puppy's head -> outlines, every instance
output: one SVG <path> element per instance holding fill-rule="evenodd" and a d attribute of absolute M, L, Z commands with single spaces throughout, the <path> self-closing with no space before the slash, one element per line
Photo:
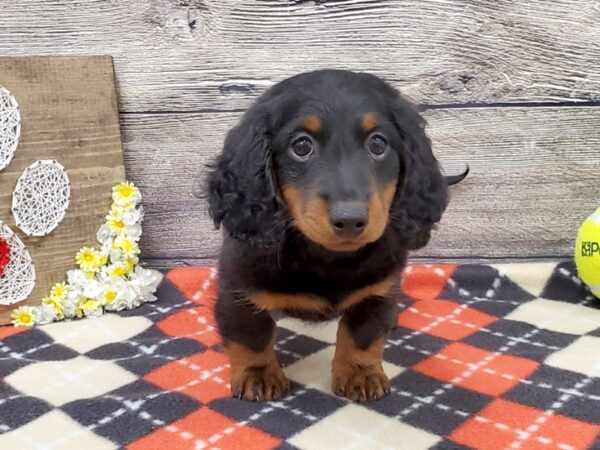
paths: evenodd
<path fill-rule="evenodd" d="M 266 92 L 246 113 L 239 124 L 227 135 L 223 152 L 209 174 L 209 194 L 210 212 L 217 225 L 222 223 L 229 234 L 238 239 L 258 243 L 276 242 L 285 228 L 290 223 L 308 239 L 333 252 L 351 252 L 379 239 L 389 229 L 398 234 L 407 248 L 418 248 L 427 242 L 432 225 L 439 221 L 446 204 L 446 187 L 424 131 L 424 121 L 401 95 L 382 80 L 369 74 L 327 70 L 307 73 L 285 80 Z"/>

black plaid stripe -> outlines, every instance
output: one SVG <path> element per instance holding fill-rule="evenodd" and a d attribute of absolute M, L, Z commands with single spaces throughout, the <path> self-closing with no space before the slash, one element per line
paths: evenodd
<path fill-rule="evenodd" d="M 278 327 L 277 334 L 276 348 L 278 360 L 283 367 L 287 366 L 320 350 L 330 345 L 306 335 L 296 333 L 290 330 L 284 328 Z"/>
<path fill-rule="evenodd" d="M 307 427 L 323 419 L 345 405 L 346 401 L 321 392 L 292 383 L 290 394 L 279 401 L 267 403 L 240 402 L 233 398 L 219 399 L 214 401 L 209 405 L 211 409 L 234 419 L 239 422 L 243 421 L 274 436 L 282 438 L 288 438 Z"/>
<path fill-rule="evenodd" d="M 509 351 L 513 355 L 518 356 L 542 362 L 551 354 L 567 346 L 577 339 L 577 336 L 543 329 L 539 329 L 527 323 L 508 320 L 502 320 L 494 323 L 488 326 L 474 334 L 463 339 L 463 342 L 481 348 L 492 351 L 496 351 L 506 345 L 507 342 L 514 342 Z M 527 339 L 522 336 L 535 335 L 533 338 Z"/>
<path fill-rule="evenodd" d="M 6 383 L 0 383 L 0 434 L 14 430 L 34 420 L 51 410 L 52 406 L 37 398 L 25 395 L 7 385 Z"/>
<path fill-rule="evenodd" d="M 5 377 L 11 373 L 29 364 L 44 361 L 58 361 L 70 359 L 79 355 L 75 351 L 61 344 L 54 342 L 52 338 L 39 329 L 33 329 L 10 336 L 0 341 L 0 376 Z"/>
<path fill-rule="evenodd" d="M 448 384 L 411 370 L 407 370 L 391 380 L 392 389 L 391 394 L 378 401 L 364 404 L 369 408 L 391 418 L 402 416 L 402 421 L 414 426 L 441 436 L 446 435 L 466 421 L 473 414 L 479 411 L 490 401 L 491 397 L 456 386 L 452 390 L 447 389 Z M 435 397 L 434 393 L 443 390 L 441 395 Z M 416 409 L 414 405 L 420 405 Z"/>
<path fill-rule="evenodd" d="M 430 449 L 432 450 L 471 450 L 471 449 L 455 443 L 446 439 L 444 439 Z"/>
<path fill-rule="evenodd" d="M 547 366 L 541 366 L 537 371 L 506 394 L 504 398 L 518 403 L 541 409 L 550 409 L 560 396 L 566 394 L 574 396 L 571 400 L 565 403 L 561 410 L 561 414 L 592 423 L 600 423 L 600 379 L 596 378 L 579 390 L 573 387 L 584 383 L 586 376 L 573 372 Z"/>
<path fill-rule="evenodd" d="M 547 299 L 558 300 L 563 302 L 578 303 L 583 299 L 591 296 L 589 289 L 576 276 L 577 270 L 573 261 L 558 263 L 553 272 L 540 296 Z M 593 302 L 590 306 L 594 306 Z"/>
<path fill-rule="evenodd" d="M 149 303 L 145 303 L 138 308 L 128 310 L 124 310 L 118 313 L 120 315 L 124 317 L 135 316 L 142 316 L 155 322 L 157 322 L 179 311 L 193 307 L 198 305 L 189 299 L 180 291 L 165 277 L 157 289 L 156 295 L 158 299 L 169 299 L 168 302 L 160 301 Z"/>
<path fill-rule="evenodd" d="M 110 360 L 141 377 L 146 375 L 159 367 L 176 360 L 199 353 L 204 352 L 208 347 L 192 339 L 170 336 L 166 335 L 155 325 L 136 336 L 124 342 L 104 345 L 87 353 L 86 356 L 95 359 Z"/>
<path fill-rule="evenodd" d="M 513 310 L 521 303 L 533 299 L 532 295 L 493 267 L 475 264 L 466 264 L 460 266 L 456 269 L 448 283 L 439 296 L 440 298 L 459 301 L 469 299 L 471 303 L 477 303 L 476 308 L 493 315 L 504 316 Z M 491 298 L 499 300 L 510 300 L 506 302 L 486 300 Z M 478 302 L 477 299 L 483 299 Z"/>
<path fill-rule="evenodd" d="M 125 445 L 152 431 L 158 427 L 168 424 L 196 410 L 200 403 L 182 394 L 162 390 L 142 380 L 138 381 L 102 396 L 91 399 L 75 401 L 62 406 L 62 410 L 83 425 L 96 433 L 113 441 L 120 445 Z"/>
<path fill-rule="evenodd" d="M 384 355 L 384 359 L 399 366 L 410 367 L 438 352 L 442 350 L 450 341 L 442 338 L 424 333 L 417 335 L 406 343 L 405 338 L 413 332 L 413 330 L 398 326 L 390 334 L 385 346 Z"/>

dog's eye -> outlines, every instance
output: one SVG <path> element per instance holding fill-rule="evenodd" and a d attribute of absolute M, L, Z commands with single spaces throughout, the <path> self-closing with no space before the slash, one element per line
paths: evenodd
<path fill-rule="evenodd" d="M 295 156 L 300 159 L 303 160 L 307 159 L 313 152 L 313 145 L 310 139 L 304 136 L 297 139 L 292 143 L 292 151 Z"/>
<path fill-rule="evenodd" d="M 382 158 L 386 153 L 388 147 L 387 142 L 383 136 L 377 135 L 372 135 L 369 139 L 368 144 L 368 148 L 373 157 L 378 158 Z"/>

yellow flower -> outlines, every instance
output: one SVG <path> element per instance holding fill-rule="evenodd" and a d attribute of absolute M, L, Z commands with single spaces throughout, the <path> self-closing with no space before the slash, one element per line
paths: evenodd
<path fill-rule="evenodd" d="M 21 306 L 12 311 L 11 318 L 12 322 L 16 327 L 21 326 L 33 326 L 35 323 L 35 316 L 32 307 L 28 306 Z"/>
<path fill-rule="evenodd" d="M 136 257 L 132 257 L 134 258 L 128 258 L 125 262 L 125 263 L 127 267 L 127 274 L 130 274 L 134 272 L 135 266 L 138 262 L 138 258 Z"/>
<path fill-rule="evenodd" d="M 86 313 L 97 309 L 100 305 L 100 303 L 96 300 L 90 299 L 86 299 L 83 303 L 82 307 Z"/>
<path fill-rule="evenodd" d="M 99 252 L 92 248 L 84 247 L 76 254 L 76 261 L 83 271 L 88 272 L 97 272 L 102 265 L 102 256 Z"/>
<path fill-rule="evenodd" d="M 67 291 L 67 284 L 64 282 L 60 283 L 58 283 L 54 285 L 51 289 L 50 294 L 50 296 L 60 300 L 64 299 L 65 296 Z"/>
<path fill-rule="evenodd" d="M 75 314 L 77 318 L 81 318 L 85 315 L 87 315 L 91 312 L 95 310 L 100 306 L 100 302 L 96 301 L 96 300 L 85 297 L 79 297 L 77 304 L 77 308 Z"/>
<path fill-rule="evenodd" d="M 126 206 L 130 207 L 134 205 L 138 201 L 140 196 L 139 189 L 132 183 L 125 181 L 113 187 L 112 192 L 112 197 L 114 202 L 120 206 Z"/>
<path fill-rule="evenodd" d="M 83 297 L 79 299 L 75 313 L 75 316 L 78 318 L 82 318 L 84 314 L 83 307 L 83 300 L 85 300 L 85 298 Z"/>
<path fill-rule="evenodd" d="M 138 244 L 132 239 L 124 236 L 119 236 L 114 240 L 113 247 L 120 250 L 129 258 L 134 257 L 140 252 Z"/>
<path fill-rule="evenodd" d="M 123 277 L 127 274 L 130 273 L 130 265 L 124 262 L 117 262 L 112 264 L 108 267 L 108 275 L 115 278 L 118 277 Z"/>
<path fill-rule="evenodd" d="M 113 288 L 111 286 L 107 286 L 104 291 L 101 298 L 102 300 L 102 304 L 105 305 L 111 304 L 116 298 L 117 296 L 117 291 Z"/>
<path fill-rule="evenodd" d="M 63 307 L 61 299 L 60 299 L 56 297 L 51 294 L 49 297 L 44 297 L 42 300 L 42 304 L 49 305 L 53 308 L 56 315 L 56 320 L 60 320 L 64 318 Z"/>
<path fill-rule="evenodd" d="M 127 229 L 127 225 L 125 224 L 124 219 L 120 211 L 119 210 L 112 208 L 108 216 L 106 217 L 109 228 L 112 233 L 117 235 L 123 233 Z"/>

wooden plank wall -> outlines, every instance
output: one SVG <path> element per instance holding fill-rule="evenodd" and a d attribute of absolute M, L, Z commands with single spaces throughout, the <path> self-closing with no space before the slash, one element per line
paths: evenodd
<path fill-rule="evenodd" d="M 328 67 L 368 71 L 386 78 L 423 107 L 437 154 L 448 174 L 460 170 L 467 161 L 473 169 L 469 179 L 453 190 L 451 205 L 433 242 L 416 256 L 426 258 L 514 260 L 569 257 L 578 223 L 600 203 L 600 2 L 587 0 L 316 0 L 92 0 L 88 1 L 0 0 L 0 55 L 111 54 L 117 75 L 126 165 L 129 178 L 142 186 L 147 210 L 143 246 L 145 259 L 154 266 L 209 262 L 215 257 L 220 238 L 208 220 L 205 204 L 196 198 L 204 165 L 220 149 L 225 134 L 253 99 L 274 83 L 297 72 Z"/>

